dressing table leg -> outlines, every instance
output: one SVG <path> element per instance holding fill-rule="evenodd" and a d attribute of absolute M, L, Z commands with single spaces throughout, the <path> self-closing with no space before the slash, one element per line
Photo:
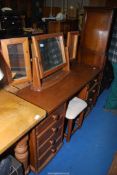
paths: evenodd
<path fill-rule="evenodd" d="M 27 135 L 21 139 L 17 144 L 14 151 L 15 151 L 15 156 L 18 161 L 19 159 L 19 163 L 20 161 L 23 165 L 23 169 L 24 167 L 25 174 L 28 174 L 29 170 L 28 157 L 28 142 L 27 144 L 28 140 L 28 135 Z"/>

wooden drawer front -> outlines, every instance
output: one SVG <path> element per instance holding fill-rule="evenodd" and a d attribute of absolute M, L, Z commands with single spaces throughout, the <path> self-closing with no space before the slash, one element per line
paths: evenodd
<path fill-rule="evenodd" d="M 64 108 L 64 104 L 63 104 L 57 108 L 53 113 L 52 111 L 52 115 L 60 115 L 58 116 L 63 115 L 64 111 L 65 112 Z"/>
<path fill-rule="evenodd" d="M 51 114 L 52 115 L 47 116 L 47 118 L 46 118 L 40 123 L 39 124 L 36 128 L 36 135 L 38 135 L 45 129 L 46 129 L 51 125 L 56 122 L 58 122 L 58 119 L 59 121 L 64 112 L 64 105 L 62 105 L 58 108 L 56 108 L 58 109 Z"/>
<path fill-rule="evenodd" d="M 56 121 L 58 117 L 57 115 L 56 117 L 52 115 L 51 116 L 47 116 L 47 118 L 45 119 L 40 123 L 39 124 L 36 128 L 36 135 L 39 135 L 41 132 L 49 127 L 50 127 L 50 125 L 54 124 Z M 56 118 L 56 119 L 55 120 L 55 118 Z"/>
<path fill-rule="evenodd" d="M 46 151 L 42 156 L 38 155 L 38 159 L 39 157 L 38 162 L 38 167 L 44 166 L 42 165 L 45 164 L 46 166 L 45 162 L 46 164 L 49 158 L 50 161 L 51 157 L 53 157 L 58 150 L 57 148 L 60 147 L 61 143 L 62 145 L 61 139 L 62 141 L 61 137 L 60 137 L 55 144 L 55 145 L 52 146 L 46 150 Z"/>
<path fill-rule="evenodd" d="M 92 81 L 88 83 L 88 89 L 90 90 L 94 88 L 99 82 L 99 75 L 95 77 Z"/>
<path fill-rule="evenodd" d="M 87 102 L 89 104 L 95 103 L 94 102 L 95 97 L 96 98 L 98 91 L 99 86 L 97 85 L 90 91 L 89 92 Z"/>
<path fill-rule="evenodd" d="M 51 127 L 45 132 L 43 132 L 43 134 L 37 136 L 37 145 L 38 147 L 42 145 L 40 144 L 42 144 L 47 141 L 47 139 L 51 137 L 52 136 L 54 136 L 58 129 L 57 124 L 58 123 L 53 123 L 55 124 Z"/>
<path fill-rule="evenodd" d="M 45 130 L 45 132 L 43 132 L 37 136 L 37 147 L 41 146 L 44 142 L 45 142 L 51 137 L 56 137 L 57 138 L 59 134 L 60 130 L 62 133 L 62 129 L 64 122 L 63 124 L 64 120 L 63 119 L 65 118 L 61 117 L 58 121 L 59 122 L 56 122 L 52 125 L 51 126 L 48 130 Z"/>
<path fill-rule="evenodd" d="M 49 139 L 45 144 L 41 145 L 41 146 L 38 151 L 38 157 L 42 156 L 45 152 L 46 151 L 48 151 L 46 150 L 52 148 L 52 147 L 56 142 L 56 138 L 54 137 L 52 137 L 50 138 Z"/>
<path fill-rule="evenodd" d="M 63 130 L 63 127 L 60 127 L 56 133 L 56 134 L 51 136 L 50 138 L 46 140 L 47 141 L 43 143 L 45 144 L 40 145 L 40 139 L 37 144 L 38 144 L 37 147 L 39 148 L 38 151 L 38 156 L 41 156 L 48 148 L 52 148 L 56 143 L 58 139 L 58 138 L 62 137 L 61 138 L 63 137 L 63 132 L 62 134 Z M 62 142 L 62 139 L 61 140 Z"/>

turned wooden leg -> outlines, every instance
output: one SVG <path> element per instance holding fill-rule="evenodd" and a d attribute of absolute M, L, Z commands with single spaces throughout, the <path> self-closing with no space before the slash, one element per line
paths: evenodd
<path fill-rule="evenodd" d="M 24 168 L 25 174 L 28 174 L 29 170 L 28 157 L 28 142 L 27 144 L 28 140 L 28 135 L 24 137 L 17 143 L 17 144 L 15 148 L 15 156 L 18 161 L 22 163 Z"/>
<path fill-rule="evenodd" d="M 68 121 L 68 131 L 66 139 L 67 142 L 71 141 L 70 140 L 71 135 L 72 133 L 72 129 L 73 121 L 74 120 L 70 119 Z"/>

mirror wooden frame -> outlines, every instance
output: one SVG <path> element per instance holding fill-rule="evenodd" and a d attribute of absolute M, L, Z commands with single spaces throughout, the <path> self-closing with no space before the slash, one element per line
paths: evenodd
<path fill-rule="evenodd" d="M 68 74 L 69 70 L 69 60 L 67 52 L 68 52 L 67 47 L 66 49 L 64 45 L 64 41 L 63 34 L 61 33 L 54 33 L 52 34 L 47 34 L 37 35 L 32 37 L 32 45 L 33 69 L 33 88 L 38 91 L 39 91 L 47 87 L 51 86 L 64 77 Z M 52 38 L 56 38 L 60 41 L 59 45 L 61 50 L 61 54 L 62 56 L 63 62 L 62 64 L 55 67 L 51 69 L 44 72 L 42 64 L 42 57 L 41 52 L 39 46 L 39 42 L 43 40 L 49 39 Z"/>
<path fill-rule="evenodd" d="M 70 31 L 69 33 L 68 31 L 67 38 L 67 44 L 69 55 L 69 57 L 71 61 L 75 59 L 76 59 L 78 47 L 78 41 L 80 33 L 77 31 Z"/>
<path fill-rule="evenodd" d="M 12 80 L 8 82 L 10 83 L 8 84 L 15 85 L 16 85 L 27 82 L 31 82 L 32 78 L 31 73 L 31 65 L 30 60 L 29 45 L 28 38 L 26 37 L 20 37 L 22 38 L 18 38 L 2 39 L 1 42 L 1 50 L 3 58 L 7 65 L 10 71 L 11 71 L 10 74 L 6 74 L 11 77 L 7 77 L 8 80 Z M 8 49 L 9 44 L 10 45 L 16 45 L 18 44 L 22 44 L 24 59 L 26 74 L 26 76 L 19 78 L 13 79 L 13 75 L 12 73 L 10 61 L 10 57 Z"/>

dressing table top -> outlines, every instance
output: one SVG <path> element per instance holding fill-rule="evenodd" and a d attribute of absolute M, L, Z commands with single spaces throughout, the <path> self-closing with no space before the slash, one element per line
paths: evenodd
<path fill-rule="evenodd" d="M 78 65 L 76 62 L 71 68 L 71 70 L 69 74 L 64 78 L 60 81 L 51 87 L 48 88 L 41 91 L 36 91 L 32 90 L 30 86 L 18 91 L 17 95 L 22 98 L 42 108 L 48 112 L 49 113 L 53 112 L 57 107 L 71 98 L 77 93 L 89 82 L 100 72 L 100 70 L 94 67 L 93 67 L 86 65 Z"/>
<path fill-rule="evenodd" d="M 4 90 L 0 90 L 0 154 L 4 152 L 6 150 L 12 145 L 16 142 L 23 136 L 32 128 L 37 124 L 46 116 L 46 112 L 42 109 L 20 98 Z"/>

